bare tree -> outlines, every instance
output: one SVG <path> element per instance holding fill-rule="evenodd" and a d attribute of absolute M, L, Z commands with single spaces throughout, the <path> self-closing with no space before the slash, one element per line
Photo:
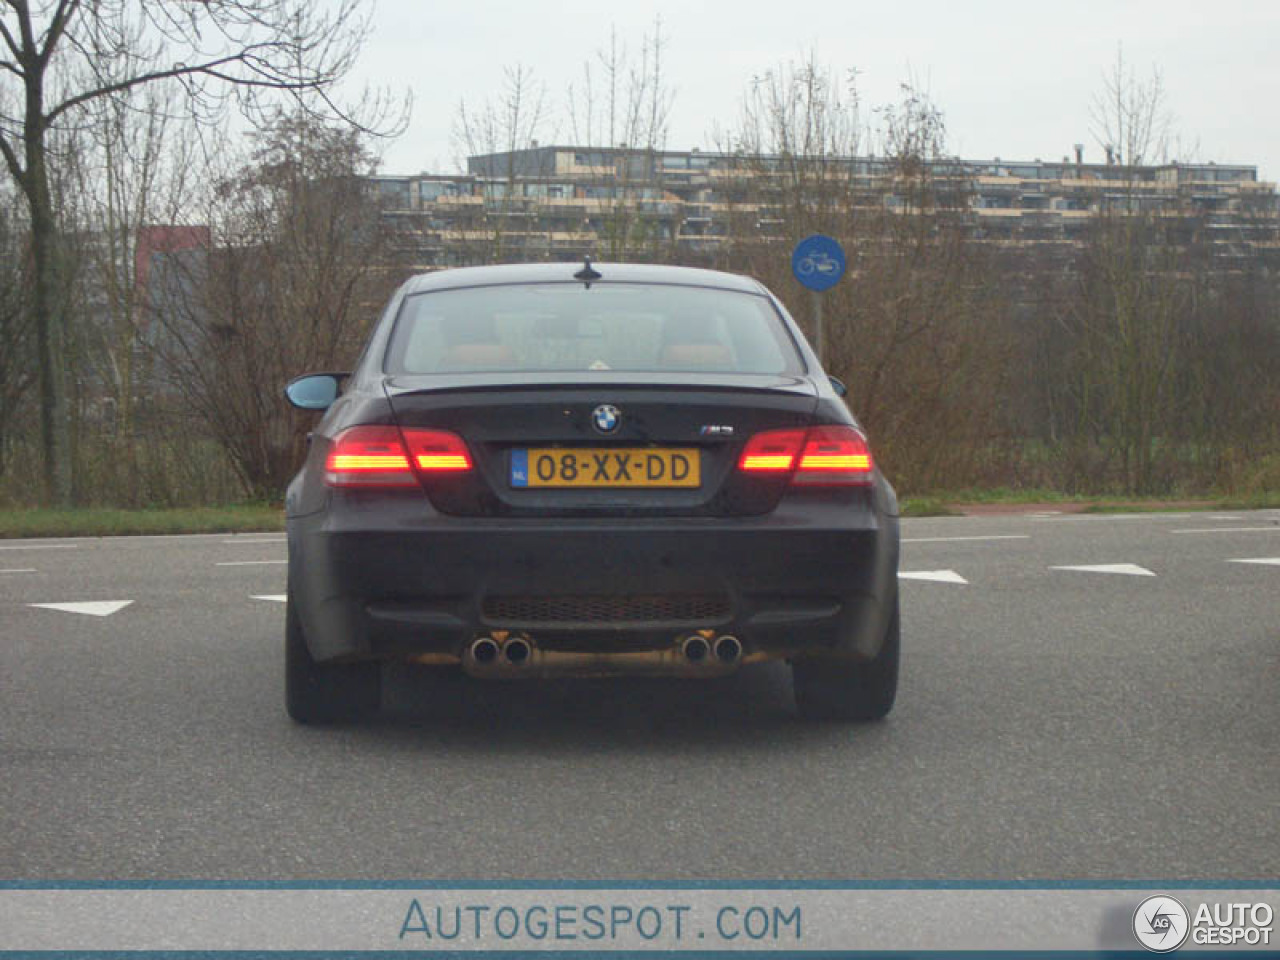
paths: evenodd
<path fill-rule="evenodd" d="M 741 158 L 747 181 L 769 185 L 770 192 L 786 206 L 779 211 L 794 228 L 821 228 L 828 217 L 846 220 L 850 211 L 851 168 L 863 145 L 863 125 L 855 71 L 849 70 L 843 81 L 831 70 L 819 64 L 813 51 L 800 60 L 786 63 L 755 76 L 743 100 L 740 123 L 731 137 L 730 148 Z"/>
<path fill-rule="evenodd" d="M 1103 149 L 1109 164 L 1130 168 L 1163 161 L 1169 144 L 1171 119 L 1167 109 L 1163 78 L 1155 66 L 1145 79 L 1139 78 L 1124 58 L 1122 48 L 1118 48 L 1115 60 L 1104 76 L 1100 91 L 1094 96 L 1090 111 L 1091 131 L 1099 146 Z"/>
<path fill-rule="evenodd" d="M 531 205 L 525 202 L 520 176 L 524 171 L 518 165 L 517 152 L 535 146 L 546 121 L 545 88 L 529 67 L 519 64 L 504 69 L 503 90 L 497 101 L 485 101 L 479 106 L 469 106 L 464 99 L 459 103 L 454 134 L 456 142 L 469 157 L 493 157 L 482 171 L 483 208 L 470 230 L 483 238 L 483 246 L 471 256 L 479 263 L 491 263 L 525 255 L 529 238 Z"/>
<path fill-rule="evenodd" d="M 808 325 L 811 295 L 790 276 L 790 253 L 797 240 L 812 232 L 827 233 L 842 242 L 849 261 L 845 278 L 823 296 L 826 321 L 826 368 L 849 384 L 849 404 L 881 440 L 880 454 L 895 480 L 912 490 L 977 481 L 1000 434 L 1006 345 L 1003 329 L 1005 309 L 992 284 L 990 263 L 972 235 L 966 175 L 946 153 L 946 127 L 940 110 L 923 91 L 905 84 L 898 102 L 871 112 L 878 125 L 865 124 L 852 70 L 843 74 L 819 65 L 811 55 L 758 76 L 745 96 L 741 124 L 731 139 L 739 175 L 731 185 L 733 222 L 723 263 L 759 277 L 784 296 L 803 325 Z"/>
<path fill-rule="evenodd" d="M 141 482 L 136 407 L 148 384 L 144 305 L 141 301 L 154 240 L 161 230 L 183 223 L 198 207 L 205 167 L 197 147 L 200 131 L 180 110 L 176 90 L 152 84 L 86 105 L 86 115 L 91 120 L 81 138 L 86 154 L 74 186 L 85 209 L 87 243 L 81 271 L 84 300 L 89 306 L 68 329 L 68 344 L 78 356 L 72 366 L 96 386 L 92 460 L 75 456 L 77 496 L 87 480 L 97 490 L 107 489 L 115 501 L 137 505 L 150 493 Z M 77 410 L 72 406 L 72 436 L 78 434 Z M 144 446 L 154 449 L 157 437 L 150 437 Z"/>
<path fill-rule="evenodd" d="M 646 215 L 666 201 L 659 157 L 666 146 L 670 115 L 675 96 L 663 69 L 667 41 L 660 16 L 641 38 L 638 57 L 619 38 L 616 28 L 611 29 L 609 44 L 583 63 L 581 80 L 569 86 L 567 97 L 569 125 L 576 143 L 591 149 L 607 162 L 595 166 L 607 168 L 596 186 L 597 230 L 604 233 L 605 255 L 612 260 L 624 260 L 637 253 L 651 259 L 660 258 L 664 239 L 657 234 L 656 217 Z"/>
<path fill-rule="evenodd" d="M 0 155 L 27 203 L 33 255 L 32 315 L 38 354 L 44 493 L 47 502 L 69 503 L 71 484 L 63 363 L 64 319 L 58 304 L 60 277 L 59 228 L 51 186 L 51 169 L 57 160 L 49 148 L 58 130 L 83 122 L 88 106 L 149 84 L 176 83 L 199 113 L 217 113 L 230 96 L 250 110 L 270 93 L 314 94 L 331 107 L 327 92 L 349 71 L 366 30 L 358 0 L 321 5 L 305 0 L 209 0 L 196 4 L 167 0 L 54 0 L 35 7 L 30 0 L 7 0 L 0 23 L 0 104 L 18 104 L 0 115 Z"/>
<path fill-rule="evenodd" d="M 0 477 L 4 476 L 8 459 L 10 431 L 20 407 L 33 383 L 33 339 L 30 326 L 30 313 L 26 304 L 28 258 L 24 241 L 25 225 L 16 214 L 18 208 L 8 190 L 0 187 Z"/>
<path fill-rule="evenodd" d="M 368 189 L 375 162 L 359 136 L 352 129 L 328 127 L 307 114 L 281 114 L 258 140 L 258 148 L 250 161 L 218 184 L 211 206 L 208 245 L 175 250 L 151 276 L 148 303 L 160 383 L 183 400 L 224 449 L 245 490 L 260 500 L 277 498 L 299 461 L 308 424 L 284 405 L 279 385 L 305 370 L 349 368 L 382 302 L 403 277 L 387 266 L 386 230 Z"/>
<path fill-rule="evenodd" d="M 1094 485 L 1113 483 L 1127 493 L 1148 494 L 1165 484 L 1157 474 L 1158 448 L 1172 439 L 1186 395 L 1178 387 L 1186 361 L 1185 342 L 1180 333 L 1186 319 L 1192 266 L 1186 246 L 1176 238 L 1173 220 L 1161 215 L 1186 212 L 1165 207 L 1170 200 L 1153 194 L 1141 166 L 1163 152 L 1168 125 L 1163 87 L 1156 70 L 1147 81 L 1138 79 L 1119 54 L 1094 102 L 1094 134 L 1102 140 L 1115 172 L 1107 177 L 1124 185 L 1100 199 L 1077 259 L 1071 289 L 1058 314 L 1068 361 L 1057 366 L 1066 379 L 1064 405 L 1071 410 L 1068 462 Z"/>

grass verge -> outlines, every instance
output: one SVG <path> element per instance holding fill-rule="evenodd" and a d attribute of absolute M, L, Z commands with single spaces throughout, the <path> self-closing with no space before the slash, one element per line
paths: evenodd
<path fill-rule="evenodd" d="M 927 517 L 956 516 L 960 513 L 953 509 L 941 498 L 927 497 L 908 497 L 900 500 L 900 515 L 906 517 Z"/>
<path fill-rule="evenodd" d="M 1241 497 L 1230 497 L 1210 499 L 1175 500 L 1149 499 L 1107 499 L 1089 503 L 1082 511 L 1086 513 L 1149 512 L 1174 511 L 1207 511 L 1269 509 L 1280 508 L 1280 492 L 1270 492 Z"/>
<path fill-rule="evenodd" d="M 902 516 L 955 516 L 970 512 L 965 508 L 1031 505 L 1061 508 L 1062 512 L 1099 514 L 1112 513 L 1208 511 L 1280 508 L 1280 491 L 1265 491 L 1242 496 L 1167 496 L 1135 497 L 1071 494 L 1042 489 L 1022 490 L 997 488 L 984 490 L 976 489 L 942 492 L 926 496 L 902 498 Z"/>
<path fill-rule="evenodd" d="M 0 538 L 31 538 L 202 533 L 273 532 L 284 529 L 284 513 L 281 507 L 256 505 L 133 510 L 111 509 L 0 509 Z"/>
<path fill-rule="evenodd" d="M 283 509 L 277 506 L 237 505 L 232 506 L 136 510 L 110 509 L 0 509 L 0 539 L 207 533 L 276 532 L 284 529 Z M 964 490 L 901 499 L 901 516 L 912 517 L 963 516 L 965 504 L 1071 504 L 1075 512 L 1100 513 L 1211 510 L 1280 509 L 1280 491 L 1270 491 L 1242 497 L 1211 497 L 1187 499 L 1090 497 L 1057 493 L 1049 490 Z"/>

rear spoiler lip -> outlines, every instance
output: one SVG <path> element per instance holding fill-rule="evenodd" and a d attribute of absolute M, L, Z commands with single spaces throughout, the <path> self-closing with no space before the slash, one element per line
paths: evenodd
<path fill-rule="evenodd" d="M 495 373 L 460 374 L 390 375 L 383 377 L 383 388 L 389 398 L 413 395 L 549 388 L 597 392 L 617 390 L 628 391 L 667 388 L 700 391 L 780 393 L 817 398 L 820 392 L 808 377 L 743 374 L 700 374 L 619 373 L 607 372 L 585 373 L 575 372 L 572 378 L 556 373 Z"/>

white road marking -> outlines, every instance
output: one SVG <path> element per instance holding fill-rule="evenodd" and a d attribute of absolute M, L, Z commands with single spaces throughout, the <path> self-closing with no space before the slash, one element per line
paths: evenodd
<path fill-rule="evenodd" d="M 8 569 L 0 569 L 0 574 L 21 573 L 34 573 L 38 571 L 34 568 L 10 568 Z"/>
<path fill-rule="evenodd" d="M 27 606 L 101 617 L 109 616 L 133 603 L 131 600 L 120 601 L 75 602 L 69 603 L 45 603 L 29 604 Z"/>
<path fill-rule="evenodd" d="M 77 544 L 33 544 L 29 545 L 8 545 L 0 546 L 0 551 L 31 550 L 75 549 L 79 548 Z"/>
<path fill-rule="evenodd" d="M 1260 527 L 1228 527 L 1206 528 L 1184 529 L 1174 530 L 1169 532 L 1176 534 L 1195 534 L 1237 532 L 1280 532 L 1280 524 L 1276 525 Z"/>
<path fill-rule="evenodd" d="M 241 561 L 219 562 L 215 564 L 218 566 L 235 566 L 258 565 L 280 565 L 287 564 L 288 560 L 257 560 L 253 561 Z"/>
<path fill-rule="evenodd" d="M 1248 564 L 1269 565 L 1280 566 L 1280 557 L 1274 557 L 1272 558 L 1257 558 L 1235 559 L 1226 560 L 1227 562 Z"/>
<path fill-rule="evenodd" d="M 264 544 L 285 543 L 288 541 L 283 537 L 277 538 L 245 539 L 223 539 L 222 544 Z"/>
<path fill-rule="evenodd" d="M 1051 566 L 1050 569 L 1068 571 L 1107 573 L 1142 576 L 1156 576 L 1155 573 L 1143 567 L 1129 563 L 1121 563 L 1117 564 Z"/>
<path fill-rule="evenodd" d="M 992 541 L 1022 539 L 1030 539 L 1030 535 L 992 535 L 988 536 L 968 536 L 946 537 L 902 538 L 900 542 L 906 543 L 945 542 L 974 541 Z"/>
<path fill-rule="evenodd" d="M 953 570 L 935 570 L 931 571 L 898 571 L 898 579 L 906 579 L 958 584 L 968 584 L 968 581 Z"/>
<path fill-rule="evenodd" d="M 1168 513 L 1157 511 L 1146 511 L 1148 512 L 1100 514 L 1108 519 L 1127 520 L 1141 519 L 1164 520 L 1175 520 L 1186 519 L 1203 515 L 1184 513 Z"/>
<path fill-rule="evenodd" d="M 1228 515 L 1209 515 L 1207 519 L 1218 521 L 1239 521 L 1244 519 L 1244 517 Z"/>
<path fill-rule="evenodd" d="M 286 595 L 251 595 L 251 598 L 265 601 L 286 602 Z"/>

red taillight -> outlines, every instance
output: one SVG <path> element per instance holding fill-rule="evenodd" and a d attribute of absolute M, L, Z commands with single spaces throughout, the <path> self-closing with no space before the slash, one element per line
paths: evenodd
<path fill-rule="evenodd" d="M 470 469 L 472 464 L 464 441 L 458 435 L 445 431 L 409 429 L 402 432 L 394 426 L 357 426 L 342 432 L 334 441 L 326 461 L 326 481 L 330 486 L 345 487 L 373 486 L 382 487 L 410 487 L 418 485 L 410 459 L 419 472 L 465 471 Z"/>
<path fill-rule="evenodd" d="M 465 441 L 454 432 L 420 429 L 405 429 L 403 433 L 413 463 L 419 471 L 426 473 L 453 472 L 465 472 L 473 467 Z"/>
<path fill-rule="evenodd" d="M 869 484 L 872 478 L 873 462 L 866 438 L 855 428 L 847 426 L 821 426 L 810 428 L 794 480 L 798 483 L 846 484 Z"/>
<path fill-rule="evenodd" d="M 745 472 L 775 474 L 790 472 L 792 483 L 839 485 L 870 484 L 873 470 L 873 460 L 865 437 L 852 426 L 830 425 L 801 429 L 768 431 L 756 434 L 748 441 L 739 463 L 739 469 Z"/>
<path fill-rule="evenodd" d="M 779 473 L 791 471 L 795 465 L 796 458 L 804 446 L 806 431 L 802 429 L 793 430 L 777 430 L 758 433 L 751 437 L 743 451 L 739 464 L 739 469 L 748 472 Z"/>
<path fill-rule="evenodd" d="M 335 438 L 326 461 L 326 481 L 329 485 L 341 487 L 364 486 L 415 486 L 417 481 L 410 467 L 399 430 L 393 426 L 357 426 L 344 431 Z"/>

